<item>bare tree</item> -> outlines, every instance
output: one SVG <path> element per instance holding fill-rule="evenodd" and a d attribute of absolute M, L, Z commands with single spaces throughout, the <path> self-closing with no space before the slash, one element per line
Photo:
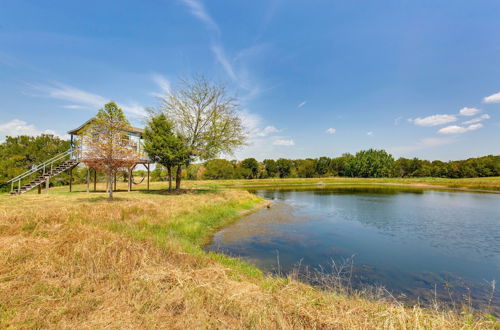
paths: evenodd
<path fill-rule="evenodd" d="M 245 144 L 246 138 L 245 130 L 238 112 L 238 105 L 235 98 L 229 96 L 225 85 L 213 83 L 200 76 L 189 79 L 184 79 L 178 88 L 171 91 L 161 99 L 160 108 L 174 124 L 179 133 L 186 139 L 190 150 L 191 156 L 187 163 L 194 159 L 205 160 L 214 158 L 221 154 L 232 154 L 236 148 Z M 177 169 L 176 188 L 180 189 L 181 167 L 180 164 Z"/>
<path fill-rule="evenodd" d="M 113 200 L 113 178 L 118 171 L 129 170 L 137 163 L 139 156 L 134 147 L 132 147 L 127 131 L 130 131 L 130 125 L 123 112 L 113 101 L 105 105 L 104 109 L 100 109 L 83 134 L 83 143 L 82 158 L 84 163 L 89 167 L 107 173 L 109 200 Z"/>

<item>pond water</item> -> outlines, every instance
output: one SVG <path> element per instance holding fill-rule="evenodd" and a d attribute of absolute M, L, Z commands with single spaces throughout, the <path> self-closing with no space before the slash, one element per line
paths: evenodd
<path fill-rule="evenodd" d="M 354 188 L 276 189 L 261 189 L 253 192 L 273 202 L 271 209 L 263 209 L 216 233 L 207 249 L 241 257 L 267 272 L 286 274 L 294 270 L 306 269 L 335 274 L 344 266 L 342 276 L 347 276 L 349 285 L 355 289 L 371 287 L 383 287 L 401 300 L 431 302 L 436 299 L 452 304 L 469 303 L 475 307 L 492 309 L 494 314 L 498 314 L 500 300 L 498 291 L 493 293 L 491 282 L 500 280 L 500 194 L 470 193 L 412 189 L 359 187 Z"/>

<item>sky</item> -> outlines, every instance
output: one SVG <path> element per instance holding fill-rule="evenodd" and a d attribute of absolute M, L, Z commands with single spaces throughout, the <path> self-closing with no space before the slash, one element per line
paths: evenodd
<path fill-rule="evenodd" d="M 343 1 L 331 0 L 264 0 L 242 1 L 217 0 L 111 1 L 0 0 L 0 141 L 10 135 L 50 133 L 65 137 L 68 130 L 75 128 L 93 116 L 104 103 L 113 100 L 121 106 L 132 123 L 141 127 L 145 125 L 145 108 L 159 106 L 158 96 L 177 86 L 180 78 L 200 75 L 227 85 L 230 93 L 239 99 L 241 117 L 249 134 L 248 145 L 238 150 L 231 158 L 312 158 L 322 156 L 334 157 L 370 148 L 385 149 L 395 156 L 448 160 L 500 153 L 500 2 L 496 0 Z"/>

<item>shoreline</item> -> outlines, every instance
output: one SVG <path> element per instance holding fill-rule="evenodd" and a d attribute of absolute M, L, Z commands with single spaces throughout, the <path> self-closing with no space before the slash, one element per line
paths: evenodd
<path fill-rule="evenodd" d="M 277 185 L 269 184 L 247 185 L 223 186 L 228 189 L 235 188 L 246 188 L 246 189 L 254 187 L 261 188 L 259 187 L 281 188 L 285 188 L 290 186 L 313 187 L 340 186 L 358 185 L 377 186 L 390 186 L 401 187 L 416 188 L 434 190 L 449 190 L 453 191 L 474 192 L 500 194 L 500 190 L 494 190 L 473 188 L 459 187 L 449 187 L 440 185 L 422 184 L 414 183 L 416 184 L 390 183 L 361 183 L 363 182 L 342 183 L 306 183 L 284 184 Z"/>

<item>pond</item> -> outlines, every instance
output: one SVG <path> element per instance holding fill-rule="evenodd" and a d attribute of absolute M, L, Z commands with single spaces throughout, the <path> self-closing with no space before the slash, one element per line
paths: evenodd
<path fill-rule="evenodd" d="M 492 281 L 500 280 L 500 194 L 472 193 L 414 189 L 361 187 L 335 188 L 324 187 L 311 189 L 260 189 L 252 192 L 272 201 L 272 208 L 261 210 L 216 233 L 207 249 L 241 257 L 267 272 L 285 274 L 308 269 L 307 273 L 336 274 L 355 290 L 378 287 L 383 287 L 393 296 L 405 301 L 431 303 L 435 300 L 455 305 L 465 303 L 481 309 L 487 308 L 497 315 L 500 304 L 499 293 L 492 290 Z"/>

